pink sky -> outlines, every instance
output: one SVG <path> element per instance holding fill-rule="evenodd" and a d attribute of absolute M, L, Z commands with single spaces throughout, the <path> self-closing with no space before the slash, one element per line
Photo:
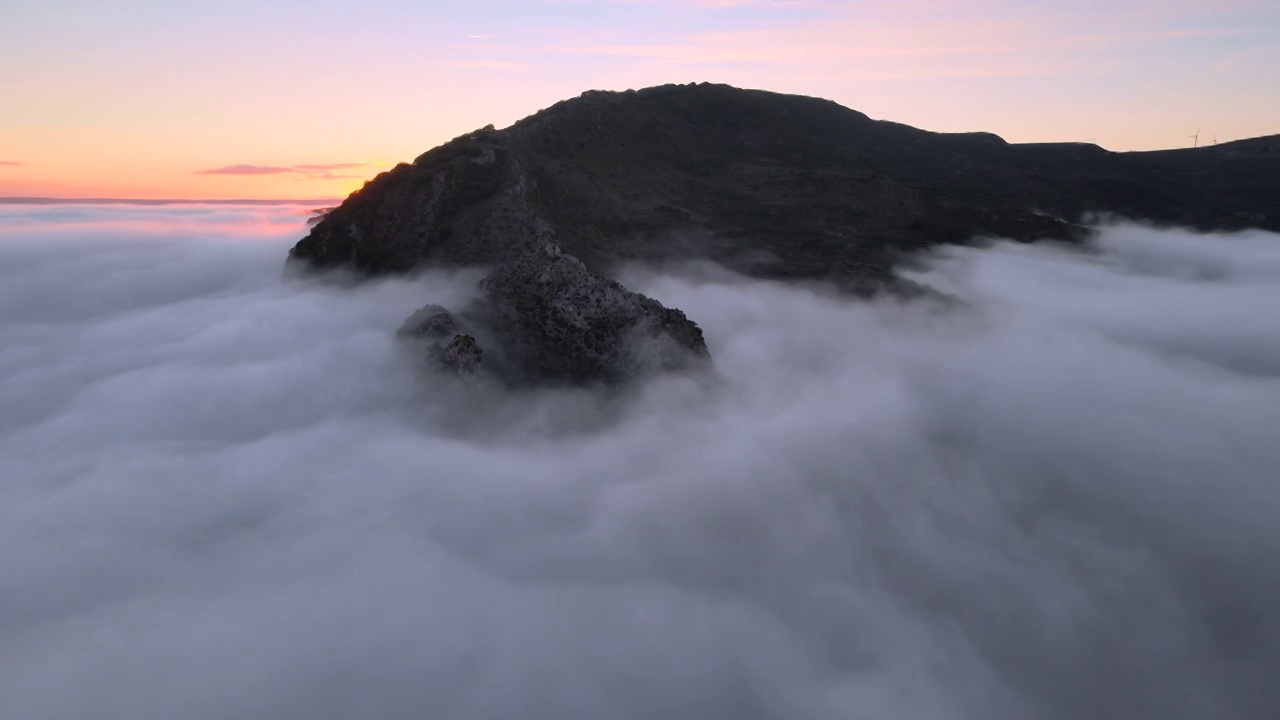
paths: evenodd
<path fill-rule="evenodd" d="M 674 0 L 474 0 L 470 3 L 394 0 L 363 3 L 225 0 L 203 7 L 158 0 L 100 3 L 86 0 L 7 0 L 0 16 L 0 196 L 252 198 L 341 197 L 378 172 L 463 132 L 491 123 L 500 127 L 586 89 L 627 89 L 671 82 L 708 81 L 827 97 L 870 115 L 940 131 L 988 130 L 1014 141 L 1092 141 L 1114 150 L 1184 147 L 1197 130 L 1205 143 L 1280 132 L 1280 0 L 975 1 L 965 2 Z"/>

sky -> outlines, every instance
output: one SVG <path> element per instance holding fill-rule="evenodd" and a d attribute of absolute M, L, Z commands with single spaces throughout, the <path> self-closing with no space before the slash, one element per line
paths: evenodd
<path fill-rule="evenodd" d="M 1280 0 L 781 0 L 470 0 L 371 0 L 367 2 L 223 0 L 195 3 L 166 0 L 3 0 L 0 4 L 0 196 L 163 198 L 332 198 L 344 196 L 374 174 L 458 135 L 491 123 L 500 127 L 589 89 L 623 90 L 673 82 L 711 82 L 826 97 L 873 116 L 939 131 L 991 131 L 1011 141 L 1089 141 L 1117 150 L 1166 148 L 1213 142 L 1280 132 Z"/>

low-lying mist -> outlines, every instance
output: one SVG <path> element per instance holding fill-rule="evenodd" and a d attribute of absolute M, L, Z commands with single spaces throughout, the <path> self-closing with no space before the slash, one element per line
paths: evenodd
<path fill-rule="evenodd" d="M 509 394 L 426 377 L 392 337 L 400 322 L 428 301 L 456 307 L 472 293 L 477 273 L 441 274 L 346 288 L 284 279 L 283 258 L 306 218 L 296 208 L 0 208 L 0 717 L 28 720 L 482 719 L 1223 718 L 1280 718 L 1280 237 L 1252 234 L 1212 237 L 1118 225 L 1103 232 L 1097 253 L 1007 244 L 939 252 L 913 277 L 963 301 L 856 302 L 819 288 L 751 281 L 704 266 L 629 271 L 623 282 L 685 311 L 705 329 L 720 381 L 660 378 L 621 400 L 578 391 Z"/>

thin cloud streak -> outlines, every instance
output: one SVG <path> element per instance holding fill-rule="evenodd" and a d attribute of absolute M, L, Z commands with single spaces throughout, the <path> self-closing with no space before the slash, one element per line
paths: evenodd
<path fill-rule="evenodd" d="M 198 171 L 196 174 L 223 175 L 263 175 L 287 173 L 292 171 L 292 168 L 275 166 L 262 166 L 242 164 Z"/>
<path fill-rule="evenodd" d="M 363 167 L 367 165 L 366 163 L 330 163 L 328 164 L 302 164 L 293 166 L 293 170 L 308 171 L 327 171 Z"/>
<path fill-rule="evenodd" d="M 368 166 L 368 163 L 330 163 L 326 164 L 302 164 L 290 166 L 268 166 L 248 164 L 239 164 L 205 170 L 196 171 L 195 174 L 208 175 L 257 176 L 268 175 L 296 174 L 305 179 L 312 180 L 325 180 L 355 178 L 360 176 L 348 174 L 334 174 L 334 170 L 349 170 Z"/>

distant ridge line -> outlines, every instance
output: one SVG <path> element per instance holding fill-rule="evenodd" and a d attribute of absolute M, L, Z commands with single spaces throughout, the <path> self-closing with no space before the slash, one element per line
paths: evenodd
<path fill-rule="evenodd" d="M 341 202 L 341 198 L 295 199 L 138 199 L 116 198 L 60 198 L 38 197 L 0 197 L 0 205 L 60 205 L 83 204 L 110 205 L 147 205 L 151 206 L 185 204 L 218 205 L 250 205 L 271 206 L 275 205 L 330 206 Z"/>

